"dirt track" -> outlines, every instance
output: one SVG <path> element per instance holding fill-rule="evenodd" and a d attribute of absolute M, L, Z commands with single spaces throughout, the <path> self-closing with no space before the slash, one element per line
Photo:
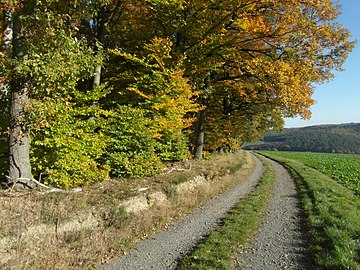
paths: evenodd
<path fill-rule="evenodd" d="M 141 241 L 135 250 L 117 259 L 113 260 L 110 264 L 100 267 L 100 269 L 117 269 L 121 270 L 144 269 L 168 270 L 175 269 L 182 256 L 188 252 L 219 223 L 220 219 L 242 198 L 246 197 L 253 189 L 264 172 L 264 167 L 256 157 L 256 165 L 254 171 L 243 181 L 214 199 L 188 217 L 176 223 L 167 230 L 156 235 L 153 239 Z M 295 185 L 288 172 L 278 163 L 271 161 L 272 165 L 276 171 L 276 184 L 273 198 L 268 206 L 266 220 L 259 232 L 257 237 L 245 253 L 239 255 L 238 260 L 243 262 L 245 269 L 273 270 L 278 269 L 308 269 L 305 265 L 306 258 L 305 251 L 306 244 L 301 227 L 302 217 L 299 200 Z"/>
<path fill-rule="evenodd" d="M 261 227 L 254 242 L 251 244 L 246 253 L 239 255 L 238 260 L 243 262 L 244 269 L 255 270 L 294 269 L 311 269 L 307 266 L 306 245 L 303 228 L 303 214 L 300 206 L 300 202 L 296 187 L 294 182 L 287 170 L 282 166 L 276 162 L 270 161 L 276 172 L 276 183 L 272 198 L 267 208 L 267 213 L 265 222 Z"/>

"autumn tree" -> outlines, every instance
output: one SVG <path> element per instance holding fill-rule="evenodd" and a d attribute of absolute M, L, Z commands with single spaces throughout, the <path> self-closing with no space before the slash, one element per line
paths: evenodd
<path fill-rule="evenodd" d="M 185 69 L 194 86 L 203 93 L 198 99 L 206 109 L 199 113 L 198 127 L 196 133 L 196 156 L 201 159 L 207 110 L 220 103 L 225 104 L 232 103 L 232 111 L 240 110 L 247 106 L 260 105 L 262 114 L 266 106 L 269 122 L 278 125 L 282 122 L 276 120 L 279 116 L 288 117 L 299 115 L 306 118 L 310 117 L 310 108 L 313 103 L 312 96 L 314 83 L 320 83 L 332 78 L 332 70 L 339 70 L 353 44 L 349 40 L 349 32 L 337 23 L 338 7 L 331 1 L 277 1 L 271 0 L 255 1 L 245 0 L 241 1 L 228 1 L 224 3 L 215 3 L 211 1 L 197 1 L 181 2 L 177 12 L 171 13 L 172 17 L 161 14 L 162 7 L 155 11 L 164 29 L 163 34 L 172 35 L 175 40 L 174 52 L 186 55 Z M 231 91 L 237 91 L 236 98 L 231 100 Z M 213 120 L 224 119 L 220 115 Z M 161 2 L 156 2 L 155 8 Z"/>
<path fill-rule="evenodd" d="M 2 89 L 4 94 L 2 96 L 6 103 L 7 92 L 9 92 L 9 105 L 5 104 L 5 115 L 4 120 L 6 121 L 7 108 L 9 108 L 9 123 L 8 127 L 9 141 L 9 166 L 7 182 L 11 184 L 18 183 L 29 186 L 32 185 L 30 179 L 32 179 L 29 155 L 30 143 L 30 139 L 29 126 L 27 120 L 26 108 L 29 104 L 29 92 L 31 87 L 31 83 L 28 76 L 21 68 L 22 63 L 26 56 L 27 45 L 25 41 L 30 34 L 30 30 L 23 18 L 34 13 L 34 1 L 27 1 L 23 3 L 16 1 L 8 1 L 2 6 L 3 12 L 3 34 L 2 47 L 3 51 L 2 72 L 3 76 Z"/>
<path fill-rule="evenodd" d="M 184 159 L 187 155 L 187 150 L 192 147 L 196 158 L 202 158 L 204 149 L 210 151 L 222 148 L 236 148 L 241 141 L 257 139 L 269 128 L 281 128 L 284 117 L 298 116 L 309 118 L 314 85 L 331 79 L 333 70 L 339 70 L 353 46 L 349 39 L 349 31 L 337 23 L 338 7 L 332 0 L 301 1 L 297 0 L 231 0 L 227 1 L 119 0 L 74 0 L 65 5 L 58 1 L 32 1 L 9 1 L 1 6 L 3 10 L 1 29 L 2 46 L 0 79 L 4 117 L 9 116 L 8 124 L 1 128 L 8 131 L 10 141 L 9 178 L 12 183 L 23 181 L 24 185 L 31 183 L 32 174 L 43 179 L 46 183 L 67 188 L 96 181 L 97 177 L 106 178 L 109 171 L 114 175 L 138 176 L 152 174 L 160 170 L 162 161 Z M 31 174 L 30 163 L 34 166 Z"/>
<path fill-rule="evenodd" d="M 56 0 L 53 4 L 38 5 L 38 15 L 28 19 L 39 25 L 47 25 L 46 34 L 42 33 L 42 29 L 33 32 L 34 36 L 42 35 L 42 39 L 37 41 L 31 51 L 32 59 L 24 62 L 33 79 L 32 100 L 30 119 L 32 126 L 32 152 L 33 173 L 35 177 L 43 179 L 49 185 L 67 188 L 88 184 L 97 181 L 107 179 L 109 168 L 102 159 L 108 141 L 102 130 L 106 124 L 107 110 L 103 110 L 99 100 L 107 95 L 108 91 L 105 85 L 93 87 L 93 83 L 89 85 L 81 83 L 85 81 L 92 81 L 94 77 L 94 68 L 103 62 L 102 55 L 97 53 L 94 47 L 89 44 L 87 39 L 79 34 L 79 24 L 82 19 L 89 19 L 84 9 L 85 16 L 81 17 L 78 9 L 87 6 L 68 6 L 66 10 L 58 8 Z"/>
<path fill-rule="evenodd" d="M 313 92 L 313 85 L 331 79 L 333 70 L 341 70 L 341 66 L 354 43 L 348 41 L 349 33 L 336 22 L 339 8 L 330 1 L 323 1 L 316 3 L 306 3 L 294 1 L 287 1 L 280 3 L 272 1 L 265 1 L 259 5 L 264 8 L 253 8 L 241 16 L 236 15 L 236 19 L 225 28 L 232 40 L 233 52 L 222 56 L 224 65 L 220 72 L 218 83 L 228 84 L 218 93 L 222 93 L 222 116 L 229 116 L 238 110 L 243 110 L 246 116 L 246 107 L 258 105 L 259 112 L 263 115 L 266 106 L 269 122 L 281 124 L 281 121 L 272 121 L 284 117 L 292 117 L 298 114 L 304 118 L 310 118 L 310 107 L 314 102 L 311 97 Z M 261 126 L 265 129 L 269 126 L 263 123 Z"/>
<path fill-rule="evenodd" d="M 183 131 L 191 125 L 194 119 L 186 115 L 196 112 L 200 109 L 194 100 L 197 93 L 193 91 L 181 68 L 181 61 L 176 64 L 171 55 L 172 42 L 168 39 L 154 38 L 149 44 L 145 45 L 142 58 L 117 50 L 111 52 L 124 64 L 118 68 L 119 74 L 111 79 L 113 83 L 123 85 L 118 91 L 121 98 L 117 103 L 118 107 L 114 112 L 117 119 L 124 120 L 127 116 L 119 116 L 125 111 L 138 115 L 137 124 L 137 130 L 130 126 L 125 129 L 118 130 L 109 125 L 110 135 L 113 142 L 109 156 L 109 162 L 116 165 L 113 170 L 117 175 L 126 175 L 135 176 L 148 174 L 153 170 L 158 171 L 160 161 L 176 161 L 188 158 L 188 141 Z M 128 144 L 126 138 L 131 134 L 140 147 L 134 149 L 134 141 Z M 124 167 L 132 166 L 132 169 L 127 171 Z M 128 116 L 128 120 L 137 121 L 132 117 Z M 116 126 L 123 125 L 125 123 L 117 123 Z"/>
<path fill-rule="evenodd" d="M 96 132 L 102 124 L 103 119 L 101 115 L 105 113 L 96 102 L 106 94 L 106 89 L 99 87 L 92 89 L 80 87 L 79 82 L 92 78 L 94 73 L 94 67 L 100 64 L 102 60 L 87 43 L 84 37 L 78 36 L 78 27 L 81 20 L 79 13 L 80 1 L 76 1 L 67 6 L 59 5 L 58 1 L 27 1 L 19 2 L 18 8 L 13 11 L 13 26 L 14 36 L 12 42 L 13 53 L 4 63 L 5 70 L 9 71 L 6 78 L 10 81 L 10 88 L 12 95 L 10 125 L 9 133 L 10 141 L 9 182 L 12 184 L 21 182 L 25 185 L 29 185 L 33 177 L 29 163 L 33 163 L 33 173 L 36 177 L 45 178 L 46 183 L 57 186 L 67 187 L 81 185 L 86 181 L 90 182 L 107 177 L 108 168 L 98 161 L 105 147 L 106 141 L 100 132 Z M 30 150 L 30 135 L 32 139 Z"/>

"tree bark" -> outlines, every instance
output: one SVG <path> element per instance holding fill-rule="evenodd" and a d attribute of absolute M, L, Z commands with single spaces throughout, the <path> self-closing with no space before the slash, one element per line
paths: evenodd
<path fill-rule="evenodd" d="M 29 89 L 30 85 L 27 78 L 21 78 L 12 73 L 12 77 L 10 85 L 11 95 L 10 114 L 9 137 L 9 177 L 8 184 L 26 188 L 33 187 L 29 151 L 30 153 L 30 138 L 29 127 L 27 122 L 26 111 L 29 101 Z M 26 29 L 20 18 L 22 12 L 19 12 L 13 19 L 13 38 L 12 43 L 13 53 L 12 58 L 20 62 L 23 57 L 25 48 L 24 43 L 26 36 Z"/>
<path fill-rule="evenodd" d="M 95 68 L 93 83 L 93 88 L 94 88 L 99 85 L 100 85 L 101 81 L 101 75 L 102 67 L 101 65 L 97 65 Z"/>
<path fill-rule="evenodd" d="M 206 96 L 206 91 L 207 93 L 210 89 L 211 79 L 212 75 L 211 70 L 208 75 L 205 77 L 204 82 L 203 90 L 204 92 L 204 96 L 202 99 L 202 104 L 204 108 L 204 110 L 200 111 L 199 118 L 197 126 L 197 135 L 194 154 L 195 159 L 203 159 L 203 153 L 205 134 L 205 128 L 206 124 L 207 112 L 209 104 L 209 100 Z"/>
<path fill-rule="evenodd" d="M 210 70 L 209 73 L 204 79 L 203 92 L 204 90 L 204 96 L 202 99 L 202 104 L 204 108 L 204 110 L 200 111 L 198 120 L 196 133 L 197 137 L 196 139 L 194 155 L 195 159 L 203 159 L 203 153 L 205 134 L 205 128 L 206 124 L 207 112 L 209 104 L 209 101 L 207 97 L 206 98 L 207 93 L 210 89 L 211 80 L 212 74 Z"/>
<path fill-rule="evenodd" d="M 204 137 L 205 139 L 205 129 L 207 113 L 207 108 L 203 109 L 205 110 L 200 111 L 199 116 L 199 118 L 197 126 L 197 135 L 195 148 L 194 155 L 195 159 L 203 159 Z M 207 103 L 204 99 L 203 104 L 204 105 Z"/>
<path fill-rule="evenodd" d="M 9 10 L 4 10 L 3 13 L 4 30 L 3 35 L 1 47 L 2 47 L 2 51 L 4 54 L 5 59 L 11 57 L 12 55 L 12 51 L 13 29 L 13 12 Z M 1 102 L 5 102 L 9 93 L 9 84 L 5 81 L 4 81 L 0 83 L 0 100 Z M 3 111 L 6 107 L 10 107 L 7 104 L 5 107 L 3 103 L 0 109 L 1 110 Z"/>
<path fill-rule="evenodd" d="M 6 171 L 8 168 L 8 164 L 7 160 L 9 155 L 9 151 L 8 144 L 9 146 L 8 136 L 4 133 L 7 129 L 9 125 L 9 121 L 10 99 L 9 95 L 10 91 L 10 86 L 8 80 L 5 78 L 1 78 L 0 85 L 0 120 L 1 118 L 0 127 L 0 159 L 3 161 L 0 161 L 0 172 L 1 182 L 6 182 L 5 175 L 7 174 Z M 2 34 L 2 39 L 1 48 L 5 61 L 12 57 L 12 51 L 13 29 L 13 14 L 11 10 L 3 10 L 3 22 L 4 30 Z"/>
<path fill-rule="evenodd" d="M 106 29 L 109 18 L 108 18 L 105 5 L 99 9 L 97 16 L 94 21 L 95 23 L 94 28 L 96 41 L 100 43 L 102 47 L 103 45 L 104 47 L 105 33 Z M 94 73 L 93 84 L 93 88 L 101 84 L 102 66 L 98 64 L 95 68 Z M 99 49 L 95 43 L 95 47 L 94 50 L 98 53 L 99 53 Z"/>
<path fill-rule="evenodd" d="M 111 22 L 112 22 L 115 15 L 118 11 L 119 10 L 121 5 L 121 1 L 117 0 L 113 5 L 111 8 L 105 5 L 101 7 L 100 8 L 96 17 L 94 20 L 95 26 L 94 24 L 95 30 L 95 38 L 104 48 L 105 44 L 106 29 Z M 97 65 L 94 70 L 93 87 L 94 87 L 101 84 L 102 69 L 102 65 Z M 98 49 L 95 44 L 95 50 L 98 54 Z"/>
<path fill-rule="evenodd" d="M 29 150 L 30 150 L 30 138 L 29 129 L 26 120 L 26 115 L 25 108 L 29 102 L 28 89 L 24 88 L 18 83 L 13 82 L 12 85 L 11 108 L 10 113 L 10 123 L 9 146 L 9 178 L 10 184 L 20 184 L 24 186 L 32 187 L 30 179 L 32 179 Z"/>

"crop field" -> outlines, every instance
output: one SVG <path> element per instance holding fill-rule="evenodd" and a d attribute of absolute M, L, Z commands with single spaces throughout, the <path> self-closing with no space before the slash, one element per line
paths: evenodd
<path fill-rule="evenodd" d="M 360 194 L 360 155 L 352 154 L 341 154 L 323 153 L 301 152 L 275 152 L 271 155 L 280 155 L 280 156 L 300 161 L 306 165 L 315 169 L 323 173 L 342 184 L 353 191 L 357 194 Z"/>

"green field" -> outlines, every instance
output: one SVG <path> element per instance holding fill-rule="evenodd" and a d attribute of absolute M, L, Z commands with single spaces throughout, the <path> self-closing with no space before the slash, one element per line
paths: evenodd
<path fill-rule="evenodd" d="M 286 158 L 293 159 L 300 161 L 306 165 L 315 169 L 325 174 L 353 191 L 357 194 L 360 194 L 360 154 L 339 154 L 323 153 L 301 152 L 272 152 L 272 155 L 279 155 Z"/>

